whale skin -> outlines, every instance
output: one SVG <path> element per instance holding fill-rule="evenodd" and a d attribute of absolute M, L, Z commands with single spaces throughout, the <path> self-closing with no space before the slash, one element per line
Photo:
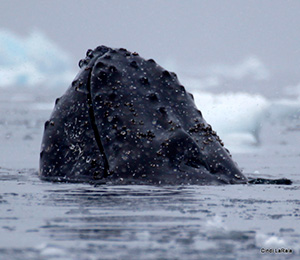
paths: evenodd
<path fill-rule="evenodd" d="M 79 62 L 80 70 L 76 77 L 63 96 L 56 100 L 54 109 L 49 119 L 45 124 L 40 156 L 40 164 L 39 175 L 41 179 L 50 181 L 102 183 L 111 184 L 150 184 L 177 185 L 181 184 L 202 185 L 231 184 L 244 184 L 249 181 L 242 173 L 216 133 L 204 119 L 194 102 L 193 97 L 180 83 L 175 73 L 166 70 L 160 66 L 152 59 L 147 60 L 141 57 L 135 52 L 130 52 L 123 48 L 117 49 L 100 46 L 92 50 L 88 50 L 85 58 Z"/>

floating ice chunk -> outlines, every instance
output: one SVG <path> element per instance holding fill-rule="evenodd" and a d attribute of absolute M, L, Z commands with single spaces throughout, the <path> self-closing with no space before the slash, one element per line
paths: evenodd
<path fill-rule="evenodd" d="M 213 217 L 215 218 L 209 219 L 206 223 L 206 227 L 210 229 L 227 230 L 227 228 L 223 222 L 221 217 L 217 215 L 215 216 Z"/>
<path fill-rule="evenodd" d="M 287 245 L 286 244 L 285 240 L 276 236 L 268 236 L 264 234 L 258 233 L 255 238 L 257 246 L 270 247 L 275 248 L 279 247 L 283 247 Z"/>

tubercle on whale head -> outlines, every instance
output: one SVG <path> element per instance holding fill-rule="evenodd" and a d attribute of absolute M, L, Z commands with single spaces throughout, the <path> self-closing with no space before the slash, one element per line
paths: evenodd
<path fill-rule="evenodd" d="M 156 64 L 154 60 L 145 60 L 136 53 L 132 53 L 124 49 L 113 49 L 102 45 L 93 50 L 88 50 L 84 59 L 79 62 L 81 70 L 66 93 L 57 103 L 49 122 L 53 121 L 54 125 L 48 124 L 44 134 L 40 164 L 40 174 L 42 178 L 52 180 L 82 181 L 107 180 L 114 183 L 193 184 L 223 184 L 246 183 L 246 179 L 232 160 L 215 133 L 203 118 L 201 113 L 196 107 L 192 97 L 179 82 L 176 74 L 168 71 Z"/>
<path fill-rule="evenodd" d="M 86 53 L 86 57 L 85 58 L 80 60 L 78 64 L 78 65 L 80 69 L 88 65 L 92 58 L 94 58 L 96 56 L 101 56 L 108 52 L 108 51 L 112 50 L 112 49 L 102 45 L 100 46 L 99 46 L 93 50 L 92 49 L 88 49 Z"/>

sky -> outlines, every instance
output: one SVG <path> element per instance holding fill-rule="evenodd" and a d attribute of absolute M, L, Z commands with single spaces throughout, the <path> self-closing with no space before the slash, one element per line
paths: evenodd
<path fill-rule="evenodd" d="M 212 64 L 235 64 L 251 56 L 258 57 L 271 72 L 273 83 L 280 81 L 282 85 L 291 85 L 300 83 L 300 0 L 229 0 L 225 1 L 211 0 L 190 0 L 186 1 L 176 0 L 74 0 L 53 0 L 49 1 L 33 0 L 11 0 L 7 1 L 1 0 L 0 21 L 0 28 L 8 29 L 24 37 L 33 30 L 38 30 L 43 32 L 71 55 L 77 63 L 79 59 L 84 57 L 87 49 L 102 45 L 113 47 L 124 47 L 131 51 L 136 51 L 146 58 L 153 58 L 159 63 L 169 60 L 187 68 L 198 67 L 203 68 Z"/>

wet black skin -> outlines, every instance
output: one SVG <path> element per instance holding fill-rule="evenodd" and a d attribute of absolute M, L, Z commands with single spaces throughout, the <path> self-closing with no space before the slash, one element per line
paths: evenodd
<path fill-rule="evenodd" d="M 136 53 L 131 53 L 124 49 L 112 49 L 104 46 L 100 46 L 93 50 L 88 50 L 86 58 L 80 61 L 81 69 L 73 82 L 64 95 L 57 100 L 49 121 L 46 122 L 40 157 L 40 177 L 45 180 L 58 181 L 119 184 L 164 184 L 168 185 L 181 184 L 211 185 L 222 184 L 244 184 L 248 182 L 247 178 L 243 175 L 216 134 L 203 118 L 201 113 L 196 107 L 192 97 L 179 82 L 175 74 L 167 71 L 161 67 L 153 60 L 145 60 Z"/>

